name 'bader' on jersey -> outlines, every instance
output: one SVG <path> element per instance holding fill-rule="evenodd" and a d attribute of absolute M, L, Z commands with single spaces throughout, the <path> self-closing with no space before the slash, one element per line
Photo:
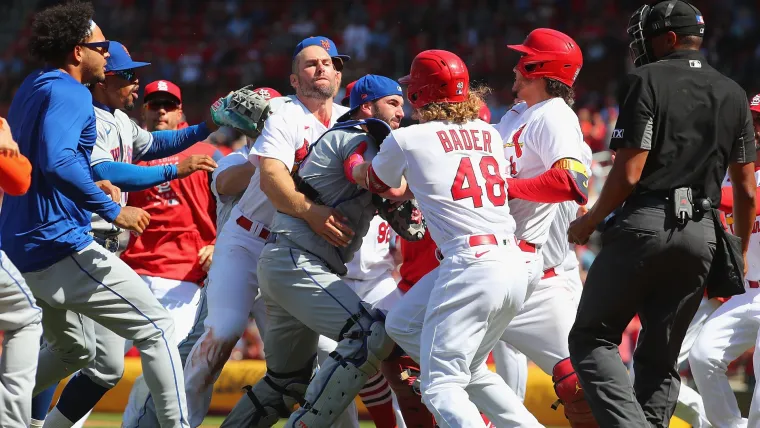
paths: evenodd
<path fill-rule="evenodd" d="M 468 129 L 460 129 L 457 133 L 457 130 L 451 129 L 447 131 L 441 130 L 436 133 L 440 141 L 443 148 L 446 153 L 456 150 L 471 150 L 492 152 L 491 145 L 492 138 L 490 132 L 486 130 Z M 482 139 L 482 146 L 480 144 Z"/>

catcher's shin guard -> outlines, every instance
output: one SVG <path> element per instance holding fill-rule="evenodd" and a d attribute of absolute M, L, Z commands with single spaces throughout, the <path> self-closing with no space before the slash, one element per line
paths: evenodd
<path fill-rule="evenodd" d="M 268 370 L 264 377 L 252 387 L 245 387 L 246 393 L 238 402 L 222 423 L 221 427 L 228 428 L 268 428 L 276 424 L 279 419 L 289 417 L 297 405 L 304 405 L 304 398 L 314 366 L 316 354 L 308 366 L 296 372 L 288 373 L 275 373 Z"/>
<path fill-rule="evenodd" d="M 579 381 L 569 358 L 565 358 L 557 363 L 552 370 L 552 378 L 558 399 L 551 407 L 556 410 L 560 403 L 564 405 L 564 412 L 566 417 L 569 421 L 572 428 L 599 428 L 599 424 L 597 423 L 585 398 L 584 392 L 580 385 Z"/>
<path fill-rule="evenodd" d="M 351 317 L 342 331 L 336 350 L 330 353 L 330 356 L 311 381 L 305 397 L 306 403 L 292 414 L 285 427 L 314 428 L 330 428 L 354 399 L 370 377 L 379 372 L 381 362 L 391 354 L 395 344 L 385 331 L 381 313 L 367 307 L 362 307 L 360 312 Z"/>
<path fill-rule="evenodd" d="M 408 428 L 435 428 L 435 420 L 433 416 L 421 400 L 418 377 L 420 372 L 419 365 L 406 355 L 397 346 L 396 350 L 398 355 L 392 357 L 382 363 L 381 369 L 393 391 L 397 396 L 399 408 L 402 414 L 405 423 Z"/>

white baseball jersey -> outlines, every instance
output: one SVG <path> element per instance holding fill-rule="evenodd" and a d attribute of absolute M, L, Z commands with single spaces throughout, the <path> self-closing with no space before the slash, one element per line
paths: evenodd
<path fill-rule="evenodd" d="M 360 248 L 355 254 L 353 259 L 346 265 L 348 272 L 345 277 L 347 278 L 365 281 L 380 277 L 395 268 L 395 262 L 390 250 L 392 241 L 396 236 L 393 230 L 385 220 L 376 215 L 371 222 L 367 233 L 364 237 L 363 242 Z"/>
<path fill-rule="evenodd" d="M 515 230 L 515 224 L 506 201 L 507 196 L 503 173 L 508 165 L 502 149 L 498 132 L 494 127 L 478 119 L 461 125 L 434 121 L 395 130 L 381 144 L 379 154 L 373 159 L 371 172 L 387 185 L 393 188 L 399 187 L 404 176 L 420 207 L 432 238 L 439 246 L 452 239 L 465 236 L 481 234 L 512 235 Z"/>
<path fill-rule="evenodd" d="M 212 174 L 211 190 L 216 198 L 217 230 L 221 231 L 223 226 L 229 218 L 232 210 L 242 196 L 242 194 L 234 195 L 219 195 L 217 188 L 217 179 L 220 173 L 231 167 L 244 164 L 248 161 L 248 148 L 244 146 L 221 159 L 217 164 L 217 167 Z"/>
<path fill-rule="evenodd" d="M 552 98 L 529 107 L 524 102 L 516 105 L 503 116 L 497 127 L 503 141 L 505 155 L 509 162 L 509 168 L 505 171 L 514 178 L 532 178 L 542 174 L 548 170 L 558 161 L 565 158 L 571 158 L 583 162 L 583 148 L 585 144 L 578 119 L 572 109 L 560 98 Z M 517 223 L 516 235 L 520 239 L 536 244 L 543 245 L 547 241 L 550 227 L 554 219 L 558 205 L 514 199 L 509 202 L 511 212 Z"/>
<path fill-rule="evenodd" d="M 116 162 L 131 163 L 138 161 L 150 148 L 153 142 L 153 135 L 140 127 L 122 111 L 117 109 L 112 112 L 106 106 L 95 104 L 94 109 L 96 120 L 97 138 L 91 156 L 91 166 L 110 161 Z M 92 214 L 92 230 L 97 231 L 111 232 L 120 230 L 96 214 Z M 127 192 L 122 192 L 120 204 L 125 207 L 128 196 Z"/>
<path fill-rule="evenodd" d="M 321 122 L 294 96 L 274 98 L 271 102 L 284 103 L 273 108 L 274 112 L 267 120 L 261 134 L 257 139 L 249 155 L 249 159 L 257 168 L 248 187 L 238 203 L 237 207 L 247 218 L 270 226 L 276 210 L 266 196 L 260 189 L 259 156 L 277 159 L 283 162 L 291 170 L 295 162 L 303 159 L 308 151 L 308 146 L 315 141 L 328 129 L 333 126 L 339 117 L 349 110 L 348 108 L 334 103 L 330 122 L 326 124 Z"/>
<path fill-rule="evenodd" d="M 544 261 L 544 270 L 546 270 L 563 264 L 569 252 L 573 253 L 573 248 L 568 239 L 567 233 L 570 222 L 576 219 L 579 206 L 575 201 L 566 201 L 558 204 L 555 215 L 549 229 L 549 234 L 546 242 L 542 248 L 542 254 Z M 583 158 L 578 160 L 582 162 L 589 172 L 591 168 L 592 154 L 590 147 L 586 144 L 583 144 L 582 150 Z"/>
<path fill-rule="evenodd" d="M 747 254 L 748 270 L 746 277 L 747 280 L 757 281 L 760 280 L 760 216 L 755 222 L 750 239 L 749 249 Z M 734 234 L 733 215 L 727 212 L 726 217 L 726 223 L 731 233 Z M 756 167 L 755 175 L 757 186 L 760 187 L 760 171 Z M 731 182 L 727 174 L 724 179 L 723 186 L 731 186 Z"/>

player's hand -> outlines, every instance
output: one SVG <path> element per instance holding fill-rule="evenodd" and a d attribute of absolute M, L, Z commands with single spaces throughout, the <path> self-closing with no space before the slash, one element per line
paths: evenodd
<path fill-rule="evenodd" d="M 149 223 L 150 219 L 150 215 L 145 211 L 136 207 L 127 206 L 122 208 L 121 211 L 113 223 L 120 228 L 130 230 L 138 234 L 142 234 Z"/>
<path fill-rule="evenodd" d="M 211 266 L 214 249 L 214 245 L 207 245 L 200 249 L 198 254 L 199 258 L 199 262 L 204 272 L 208 272 Z"/>
<path fill-rule="evenodd" d="M 121 202 L 121 192 L 120 188 L 114 185 L 108 180 L 103 180 L 95 182 L 95 183 L 101 190 L 115 202 Z"/>
<path fill-rule="evenodd" d="M 348 245 L 353 238 L 354 233 L 346 224 L 347 219 L 336 210 L 326 206 L 313 204 L 304 217 L 312 230 L 332 245 L 338 247 L 344 247 Z"/>
<path fill-rule="evenodd" d="M 197 155 L 192 155 L 186 158 L 179 163 L 177 169 L 179 178 L 184 178 L 197 171 L 213 172 L 217 165 L 215 161 L 209 155 L 195 154 Z"/>
<path fill-rule="evenodd" d="M 589 213 L 586 213 L 570 223 L 568 230 L 568 241 L 573 244 L 579 245 L 583 245 L 587 243 L 590 237 L 596 228 L 596 224 L 591 221 Z"/>
<path fill-rule="evenodd" d="M 13 139 L 10 128 L 5 118 L 0 117 L 0 154 L 10 157 L 17 157 L 19 154 L 19 146 Z"/>

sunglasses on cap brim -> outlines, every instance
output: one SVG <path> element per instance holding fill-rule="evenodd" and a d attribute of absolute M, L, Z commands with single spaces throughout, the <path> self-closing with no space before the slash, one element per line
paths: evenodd
<path fill-rule="evenodd" d="M 119 77 L 129 82 L 133 82 L 136 78 L 136 69 L 128 69 L 126 70 L 120 70 L 108 72 L 104 73 L 108 76 L 110 75 Z"/>

